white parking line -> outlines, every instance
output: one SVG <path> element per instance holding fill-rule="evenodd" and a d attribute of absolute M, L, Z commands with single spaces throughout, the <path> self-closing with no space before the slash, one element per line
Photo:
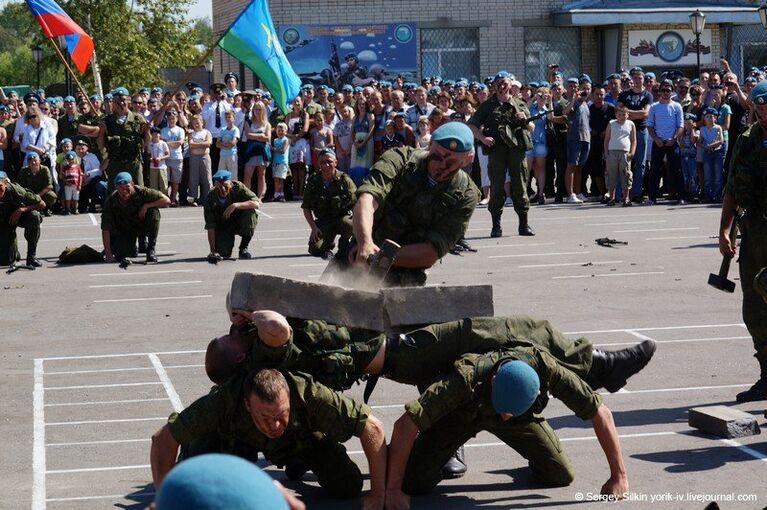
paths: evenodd
<path fill-rule="evenodd" d="M 693 342 L 704 342 L 721 341 L 734 340 L 751 339 L 751 336 L 741 336 L 737 337 L 726 337 L 704 338 L 679 339 L 675 340 L 654 340 L 660 344 L 686 343 Z M 618 346 L 635 345 L 635 342 L 621 342 L 617 343 L 603 343 L 595 344 L 593 345 L 606 346 Z"/>
<path fill-rule="evenodd" d="M 733 323 L 729 324 L 718 324 L 698 325 L 651 327 L 629 328 L 633 331 L 655 331 L 666 330 L 689 329 L 701 329 L 727 327 L 744 327 L 744 323 Z M 586 334 L 605 333 L 615 333 L 620 332 L 625 333 L 628 329 L 610 329 L 608 330 L 599 330 L 581 331 L 565 332 L 566 335 Z"/>
<path fill-rule="evenodd" d="M 540 246 L 551 246 L 556 244 L 551 242 L 549 243 L 537 243 L 515 244 L 503 244 L 481 245 L 473 245 L 473 247 L 478 249 L 480 248 L 484 249 L 499 248 L 520 248 Z"/>
<path fill-rule="evenodd" d="M 141 492 L 137 493 L 93 496 L 74 497 L 62 498 L 50 498 L 45 501 L 50 502 L 58 502 L 79 501 L 88 500 L 111 499 L 117 499 L 115 498 L 125 499 L 129 495 L 131 499 L 136 498 L 150 497 L 155 495 L 155 492 Z"/>
<path fill-rule="evenodd" d="M 306 248 L 306 244 L 301 244 L 303 245 L 298 245 L 278 246 L 264 246 L 261 248 L 266 249 L 289 249 Z"/>
<path fill-rule="evenodd" d="M 627 225 L 650 224 L 657 224 L 666 223 L 668 220 L 653 220 L 649 221 L 645 221 L 623 222 L 597 223 L 585 223 L 584 226 L 610 226 Z"/>
<path fill-rule="evenodd" d="M 626 334 L 627 333 L 638 338 L 642 340 L 653 340 L 653 339 L 636 331 L 632 330 L 626 330 Z"/>
<path fill-rule="evenodd" d="M 59 447 L 78 446 L 89 445 L 112 444 L 128 443 L 147 442 L 151 441 L 151 437 L 145 437 L 147 438 L 133 439 L 107 440 L 73 442 L 51 443 L 46 444 L 46 447 Z"/>
<path fill-rule="evenodd" d="M 151 353 L 146 352 L 130 353 L 109 354 L 93 355 L 65 356 L 41 358 L 44 361 L 57 361 L 68 360 L 91 359 L 113 358 L 122 357 L 145 357 L 150 354 L 165 355 L 188 354 L 197 354 L 207 352 L 204 350 L 187 350 L 183 351 L 163 351 Z"/>
<path fill-rule="evenodd" d="M 163 297 L 141 298 L 118 299 L 102 300 L 94 300 L 93 303 L 108 303 L 129 302 L 152 301 L 174 300 L 177 299 L 194 299 L 211 298 L 213 295 L 196 295 L 192 296 L 177 296 Z"/>
<path fill-rule="evenodd" d="M 709 235 L 698 235 L 694 236 L 678 236 L 658 237 L 654 237 L 646 238 L 645 241 L 669 240 L 678 240 L 699 239 L 703 238 L 708 239 L 712 239 L 713 238 Z"/>
<path fill-rule="evenodd" d="M 98 224 L 94 214 L 92 213 L 88 213 L 88 215 L 90 219 L 93 226 L 97 226 Z"/>
<path fill-rule="evenodd" d="M 550 256 L 573 255 L 587 254 L 592 253 L 589 251 L 580 251 L 576 252 L 554 252 L 525 254 L 497 255 L 487 257 L 490 258 L 506 258 L 529 257 L 545 257 Z"/>
<path fill-rule="evenodd" d="M 190 273 L 196 271 L 192 269 L 181 269 L 179 270 L 171 270 L 149 271 L 127 272 L 128 271 L 109 273 L 101 273 L 89 274 L 90 277 L 111 276 L 123 276 L 146 275 L 162 274 L 181 273 Z"/>
<path fill-rule="evenodd" d="M 176 412 L 181 412 L 184 408 L 178 395 L 159 358 L 156 354 L 149 354 L 148 356 L 157 373 L 158 376 L 163 385 L 166 392 Z"/>
<path fill-rule="evenodd" d="M 44 510 L 46 506 L 46 477 L 45 479 L 46 467 L 45 436 L 44 407 L 44 368 L 42 359 L 35 359 L 34 364 L 33 416 L 33 479 L 32 510 Z"/>
<path fill-rule="evenodd" d="M 590 265 L 596 266 L 597 265 L 618 264 L 624 262 L 619 260 L 617 261 L 590 261 L 584 262 L 566 263 L 544 264 L 536 264 L 522 265 L 518 266 L 519 269 L 536 268 L 561 267 L 574 266 L 582 266 L 587 267 Z"/>
<path fill-rule="evenodd" d="M 327 265 L 329 263 L 325 262 L 323 263 L 316 263 L 296 264 L 292 264 L 287 267 L 323 267 Z"/>
<path fill-rule="evenodd" d="M 95 472 L 109 471 L 122 470 L 128 470 L 147 469 L 152 466 L 148 465 L 140 465 L 118 466 L 108 467 L 86 468 L 67 469 L 55 470 L 50 470 L 46 471 L 46 474 L 61 474 L 72 473 Z"/>
<path fill-rule="evenodd" d="M 728 385 L 704 386 L 690 387 L 668 388 L 637 390 L 626 390 L 622 393 L 631 394 L 661 393 L 675 392 L 698 391 L 717 389 L 723 389 L 736 388 L 750 386 L 749 384 L 732 384 Z M 602 393 L 605 395 L 611 395 L 608 393 Z"/>
<path fill-rule="evenodd" d="M 135 418 L 100 420 L 88 420 L 82 421 L 60 422 L 52 422 L 46 423 L 46 426 L 57 426 L 78 425 L 91 424 L 114 423 L 137 422 L 150 421 L 167 420 L 167 416 L 163 416 L 161 417 Z"/>
<path fill-rule="evenodd" d="M 675 227 L 671 228 L 651 229 L 642 229 L 620 230 L 614 230 L 613 233 L 632 233 L 651 232 L 674 231 L 681 231 L 700 230 L 702 227 Z"/>
<path fill-rule="evenodd" d="M 97 405 L 122 404 L 131 403 L 141 403 L 153 401 L 167 401 L 167 398 L 163 397 L 163 398 L 132 399 L 105 401 L 88 401 L 45 404 L 45 407 L 57 407 L 74 406 Z M 149 370 L 153 370 L 153 368 L 149 368 Z"/>
<path fill-rule="evenodd" d="M 762 461 L 767 462 L 767 455 L 764 454 L 748 446 L 742 444 L 732 439 L 720 439 L 719 441 L 723 443 L 736 448 L 750 456 L 758 460 Z"/>
<path fill-rule="evenodd" d="M 664 272 L 638 272 L 634 273 L 614 273 L 600 274 L 580 275 L 558 276 L 551 277 L 551 279 L 579 279 L 583 278 L 606 277 L 627 276 L 650 275 L 664 274 Z"/>
<path fill-rule="evenodd" d="M 78 374 L 101 373 L 117 372 L 136 371 L 141 371 L 154 370 L 154 367 L 137 367 L 133 368 L 105 369 L 82 370 L 76 371 L 47 372 L 46 375 L 74 375 Z M 167 369 L 194 368 L 204 367 L 204 364 L 192 364 L 190 365 L 170 365 L 164 367 Z"/>
<path fill-rule="evenodd" d="M 59 387 L 45 387 L 44 390 L 47 391 L 68 390 L 77 389 L 111 388 L 118 387 L 129 387 L 138 386 L 157 385 L 161 385 L 161 382 L 141 382 L 137 383 L 124 383 L 114 384 L 92 385 L 63 386 Z"/>
<path fill-rule="evenodd" d="M 191 281 L 181 281 L 159 282 L 140 283 L 126 284 L 114 284 L 94 285 L 90 285 L 89 288 L 112 288 L 135 287 L 160 286 L 179 285 L 199 284 L 204 282 L 198 280 Z"/>

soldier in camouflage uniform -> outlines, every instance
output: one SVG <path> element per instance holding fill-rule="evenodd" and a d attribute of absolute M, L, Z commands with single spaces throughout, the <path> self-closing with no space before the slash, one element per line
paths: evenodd
<path fill-rule="evenodd" d="M 739 137 L 733 150 L 728 180 L 724 191 L 719 238 L 720 252 L 725 256 L 733 257 L 736 252 L 736 239 L 731 239 L 729 233 L 738 208 L 745 212 L 738 221 L 742 235 L 739 258 L 739 270 L 743 296 L 743 319 L 753 340 L 756 358 L 760 366 L 760 377 L 752 387 L 738 394 L 736 398 L 739 402 L 767 400 L 767 304 L 757 292 L 753 284 L 756 274 L 767 265 L 767 81 L 762 81 L 751 90 L 751 98 L 759 121 L 751 126 Z"/>
<path fill-rule="evenodd" d="M 155 250 L 160 221 L 160 213 L 158 208 L 167 207 L 170 203 L 170 199 L 159 191 L 135 185 L 129 172 L 119 172 L 112 181 L 116 190 L 106 199 L 102 213 L 101 225 L 105 262 L 122 261 L 126 258 L 136 256 L 136 241 L 139 241 L 138 252 L 146 252 L 146 262 L 157 262 Z"/>
<path fill-rule="evenodd" d="M 512 86 L 519 87 L 519 83 L 507 75 L 499 75 L 496 79 L 496 94 L 481 104 L 468 122 L 476 139 L 489 148 L 488 171 L 491 185 L 490 200 L 488 208 L 492 218 L 491 238 L 502 236 L 501 219 L 505 200 L 504 183 L 507 172 L 510 178 L 514 208 L 519 218 L 519 235 L 528 236 L 535 235 L 528 222 L 529 199 L 527 195 L 527 186 L 529 175 L 526 160 L 526 151 L 533 147 L 530 133 L 534 127 L 532 123 L 526 121 L 530 114 L 525 102 L 512 94 Z"/>
<path fill-rule="evenodd" d="M 266 459 L 279 466 L 298 461 L 304 462 L 316 475 L 320 485 L 330 496 L 338 498 L 354 498 L 360 495 L 364 479 L 357 465 L 351 460 L 342 444 L 353 436 L 359 437 L 369 465 L 371 490 L 363 499 L 363 508 L 383 508 L 383 491 L 385 483 L 386 441 L 382 423 L 373 416 L 370 408 L 320 384 L 307 375 L 296 373 L 281 373 L 271 369 L 262 369 L 234 378 L 223 386 L 218 386 L 179 413 L 173 413 L 165 426 L 153 436 L 150 457 L 155 488 L 159 488 L 164 477 L 176 462 L 178 448 L 182 447 L 182 458 L 213 451 L 234 454 L 257 462 L 258 452 L 262 452 Z"/>
<path fill-rule="evenodd" d="M 209 260 L 219 257 L 227 258 L 231 256 L 234 247 L 236 234 L 241 237 L 241 241 L 238 254 L 240 259 L 251 259 L 252 256 L 248 250 L 248 245 L 254 235 L 258 220 L 258 215 L 256 210 L 259 206 L 260 202 L 256 195 L 241 182 L 232 180 L 232 174 L 225 170 L 219 170 L 211 177 L 215 188 L 210 191 L 203 204 L 204 208 L 205 227 L 208 233 L 208 240 L 210 248 Z"/>
<path fill-rule="evenodd" d="M 467 125 L 457 122 L 448 122 L 433 132 L 428 152 L 406 147 L 389 150 L 376 162 L 358 190 L 353 219 L 355 246 L 350 249 L 350 260 L 365 266 L 370 256 L 378 252 L 378 246 L 388 238 L 402 246 L 397 255 L 384 283 L 391 286 L 422 285 L 426 282 L 426 270 L 452 249 L 465 232 L 481 193 L 466 172 L 460 170 L 473 160 L 473 136 Z"/>
<path fill-rule="evenodd" d="M 130 173 L 136 185 L 143 186 L 143 165 L 142 160 L 144 147 L 149 144 L 149 133 L 148 124 L 142 115 L 137 114 L 129 110 L 130 95 L 127 89 L 121 87 L 112 91 L 113 100 L 112 112 L 104 118 L 98 127 L 82 125 L 79 130 L 87 136 L 98 136 L 98 145 L 108 162 L 105 172 L 106 179 L 111 184 L 116 174 L 124 171 Z"/>
<path fill-rule="evenodd" d="M 27 166 L 22 168 L 19 173 L 15 183 L 41 197 L 48 209 L 56 202 L 58 197 L 53 190 L 54 186 L 50 171 L 47 167 L 41 165 L 39 154 L 31 151 L 28 153 Z"/>
<path fill-rule="evenodd" d="M 40 235 L 40 225 L 43 219 L 38 211 L 45 209 L 45 204 L 39 196 L 25 189 L 20 185 L 11 183 L 5 171 L 0 171 L 0 265 L 10 265 L 20 259 L 16 238 L 16 227 L 24 228 L 24 234 L 28 244 L 26 264 L 32 267 L 40 267 L 41 263 L 36 258 L 36 250 Z"/>
<path fill-rule="evenodd" d="M 332 149 L 326 148 L 319 153 L 318 160 L 320 171 L 311 175 L 307 181 L 304 191 L 302 206 L 304 216 L 311 229 L 308 252 L 312 255 L 329 259 L 335 246 L 335 238 L 339 236 L 339 252 L 345 251 L 353 232 L 351 211 L 355 202 L 356 185 L 348 175 L 337 170 L 337 161 L 335 153 Z"/>

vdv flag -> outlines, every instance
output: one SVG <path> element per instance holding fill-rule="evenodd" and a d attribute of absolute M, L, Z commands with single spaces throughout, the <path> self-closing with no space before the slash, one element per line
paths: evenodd
<path fill-rule="evenodd" d="M 94 53 L 94 44 L 92 39 L 80 26 L 76 24 L 54 0 L 25 0 L 28 6 L 40 25 L 45 36 L 49 38 L 63 36 L 66 42 L 68 51 L 73 62 L 80 73 L 84 73 Z"/>
<path fill-rule="evenodd" d="M 289 112 L 288 104 L 300 91 L 301 82 L 285 55 L 280 43 L 270 14 L 267 0 L 253 0 L 242 12 L 219 41 L 218 45 L 233 57 L 241 62 L 257 75 L 271 94 L 280 110 L 285 114 Z"/>

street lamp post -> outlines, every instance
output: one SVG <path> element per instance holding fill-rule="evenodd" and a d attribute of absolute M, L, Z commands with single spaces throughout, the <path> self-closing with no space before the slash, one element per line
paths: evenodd
<path fill-rule="evenodd" d="M 42 61 L 43 57 L 43 49 L 40 45 L 36 45 L 32 47 L 32 52 L 33 60 L 35 61 L 37 70 L 37 89 L 41 88 L 40 87 L 40 65 Z"/>
<path fill-rule="evenodd" d="M 208 74 L 208 88 L 209 90 L 212 84 L 212 75 L 214 63 L 210 59 L 206 61 L 204 65 L 206 70 Z"/>
<path fill-rule="evenodd" d="M 760 21 L 763 27 L 767 30 L 767 4 L 763 4 L 757 9 L 760 19 Z"/>
<path fill-rule="evenodd" d="M 697 75 L 699 78 L 701 74 L 700 55 L 700 37 L 704 29 L 705 23 L 705 15 L 697 9 L 695 12 L 689 15 L 690 27 L 696 37 L 696 46 L 697 68 Z"/>

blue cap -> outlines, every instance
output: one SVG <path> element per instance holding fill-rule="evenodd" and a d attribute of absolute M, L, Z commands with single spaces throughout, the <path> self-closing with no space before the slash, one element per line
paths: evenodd
<path fill-rule="evenodd" d="M 57 100 L 55 96 L 53 97 L 47 97 L 44 102 L 50 105 L 55 105 L 57 102 Z"/>
<path fill-rule="evenodd" d="M 110 93 L 108 93 L 104 95 L 104 100 L 109 100 L 110 102 L 113 98 L 113 95 Z"/>
<path fill-rule="evenodd" d="M 153 87 L 151 90 L 151 92 L 152 94 L 157 93 L 163 93 L 163 89 L 160 87 Z"/>
<path fill-rule="evenodd" d="M 488 87 L 484 84 L 480 84 L 477 88 L 479 90 L 487 90 Z"/>
<path fill-rule="evenodd" d="M 4 180 L 9 178 L 8 177 L 7 173 L 1 170 L 0 171 L 0 180 Z"/>
<path fill-rule="evenodd" d="M 538 375 L 530 365 L 518 360 L 505 361 L 498 367 L 492 386 L 491 398 L 494 409 L 499 413 L 509 413 L 516 417 L 523 415 L 534 404 L 540 393 L 540 380 Z"/>
<path fill-rule="evenodd" d="M 354 89 L 352 85 L 348 84 L 345 85 L 343 85 L 342 90 L 341 88 L 342 92 L 347 93 L 353 93 Z"/>
<path fill-rule="evenodd" d="M 708 115 L 710 114 L 718 117 L 719 113 L 716 109 L 711 107 L 708 107 L 703 110 L 703 115 Z"/>
<path fill-rule="evenodd" d="M 750 93 L 752 101 L 756 104 L 765 104 L 767 101 L 767 81 L 762 81 L 760 82 L 752 89 Z"/>
<path fill-rule="evenodd" d="M 533 82 L 529 82 L 528 86 L 531 88 L 532 88 L 536 89 L 540 87 L 540 85 L 538 82 L 532 81 Z"/>
<path fill-rule="evenodd" d="M 204 454 L 186 460 L 175 466 L 164 480 L 157 495 L 156 504 L 157 510 L 213 510 L 236 509 L 259 510 L 288 510 L 288 503 L 271 478 L 254 464 L 244 459 L 224 454 Z"/>
<path fill-rule="evenodd" d="M 69 138 L 63 138 L 59 144 L 60 147 L 66 143 L 70 143 L 71 144 L 73 143 L 71 139 Z"/>
<path fill-rule="evenodd" d="M 133 182 L 133 178 L 129 172 L 119 172 L 114 178 L 112 183 L 116 185 L 131 182 Z"/>
<path fill-rule="evenodd" d="M 301 90 L 314 90 L 314 85 L 310 83 L 306 83 L 301 86 Z"/>
<path fill-rule="evenodd" d="M 74 97 L 69 95 L 65 97 L 64 98 L 63 102 L 74 102 L 76 101 Z"/>
<path fill-rule="evenodd" d="M 73 159 L 77 157 L 77 154 L 73 151 L 70 150 L 65 153 L 64 156 L 65 159 Z"/>
<path fill-rule="evenodd" d="M 567 83 L 579 84 L 578 79 L 579 78 L 571 77 L 566 80 Z"/>
<path fill-rule="evenodd" d="M 510 73 L 507 72 L 509 71 L 501 70 L 495 75 L 494 80 L 498 80 L 503 78 L 507 78 L 511 77 Z"/>
<path fill-rule="evenodd" d="M 213 182 L 214 181 L 227 181 L 232 179 L 232 175 L 230 171 L 224 170 L 218 170 L 212 177 Z"/>
<path fill-rule="evenodd" d="M 439 127 L 432 133 L 431 140 L 437 143 L 448 150 L 459 153 L 467 153 L 473 151 L 474 143 L 474 137 L 470 128 L 465 124 L 461 122 L 447 122 Z"/>
<path fill-rule="evenodd" d="M 29 151 L 26 156 L 27 160 L 32 159 L 39 159 L 40 157 L 41 156 L 37 153 L 33 151 Z"/>
<path fill-rule="evenodd" d="M 355 86 L 353 92 L 358 93 L 356 92 L 361 92 L 363 91 L 363 87 L 359 86 Z"/>
<path fill-rule="evenodd" d="M 138 91 L 139 94 L 148 93 L 150 92 L 150 89 L 147 87 L 141 87 Z"/>
<path fill-rule="evenodd" d="M 548 81 L 544 80 L 539 83 L 540 88 L 541 87 L 550 87 L 550 83 Z"/>
<path fill-rule="evenodd" d="M 695 114 L 691 113 L 687 113 L 684 115 L 684 119 L 687 120 L 697 120 L 697 118 Z"/>
<path fill-rule="evenodd" d="M 644 73 L 643 69 L 639 66 L 635 66 L 630 69 L 629 74 L 631 75 L 635 73 Z"/>
<path fill-rule="evenodd" d="M 102 99 L 100 95 L 98 94 L 94 94 L 88 97 L 92 101 L 101 101 Z"/>
<path fill-rule="evenodd" d="M 325 155 L 331 155 L 336 158 L 336 153 L 333 148 L 327 147 L 319 151 L 318 156 L 319 157 Z"/>
<path fill-rule="evenodd" d="M 117 87 L 111 91 L 111 95 L 114 97 L 115 96 L 129 96 L 130 94 L 127 88 L 123 87 Z"/>
<path fill-rule="evenodd" d="M 592 81 L 591 77 L 587 74 L 583 73 L 585 74 L 581 74 L 578 79 L 579 83 L 588 82 L 588 83 L 592 83 Z"/>
<path fill-rule="evenodd" d="M 652 72 L 646 72 L 644 76 L 645 80 L 650 79 L 656 79 L 656 75 Z"/>
<path fill-rule="evenodd" d="M 428 95 L 436 95 L 440 93 L 441 92 L 441 88 L 438 86 L 431 86 L 428 91 Z"/>

